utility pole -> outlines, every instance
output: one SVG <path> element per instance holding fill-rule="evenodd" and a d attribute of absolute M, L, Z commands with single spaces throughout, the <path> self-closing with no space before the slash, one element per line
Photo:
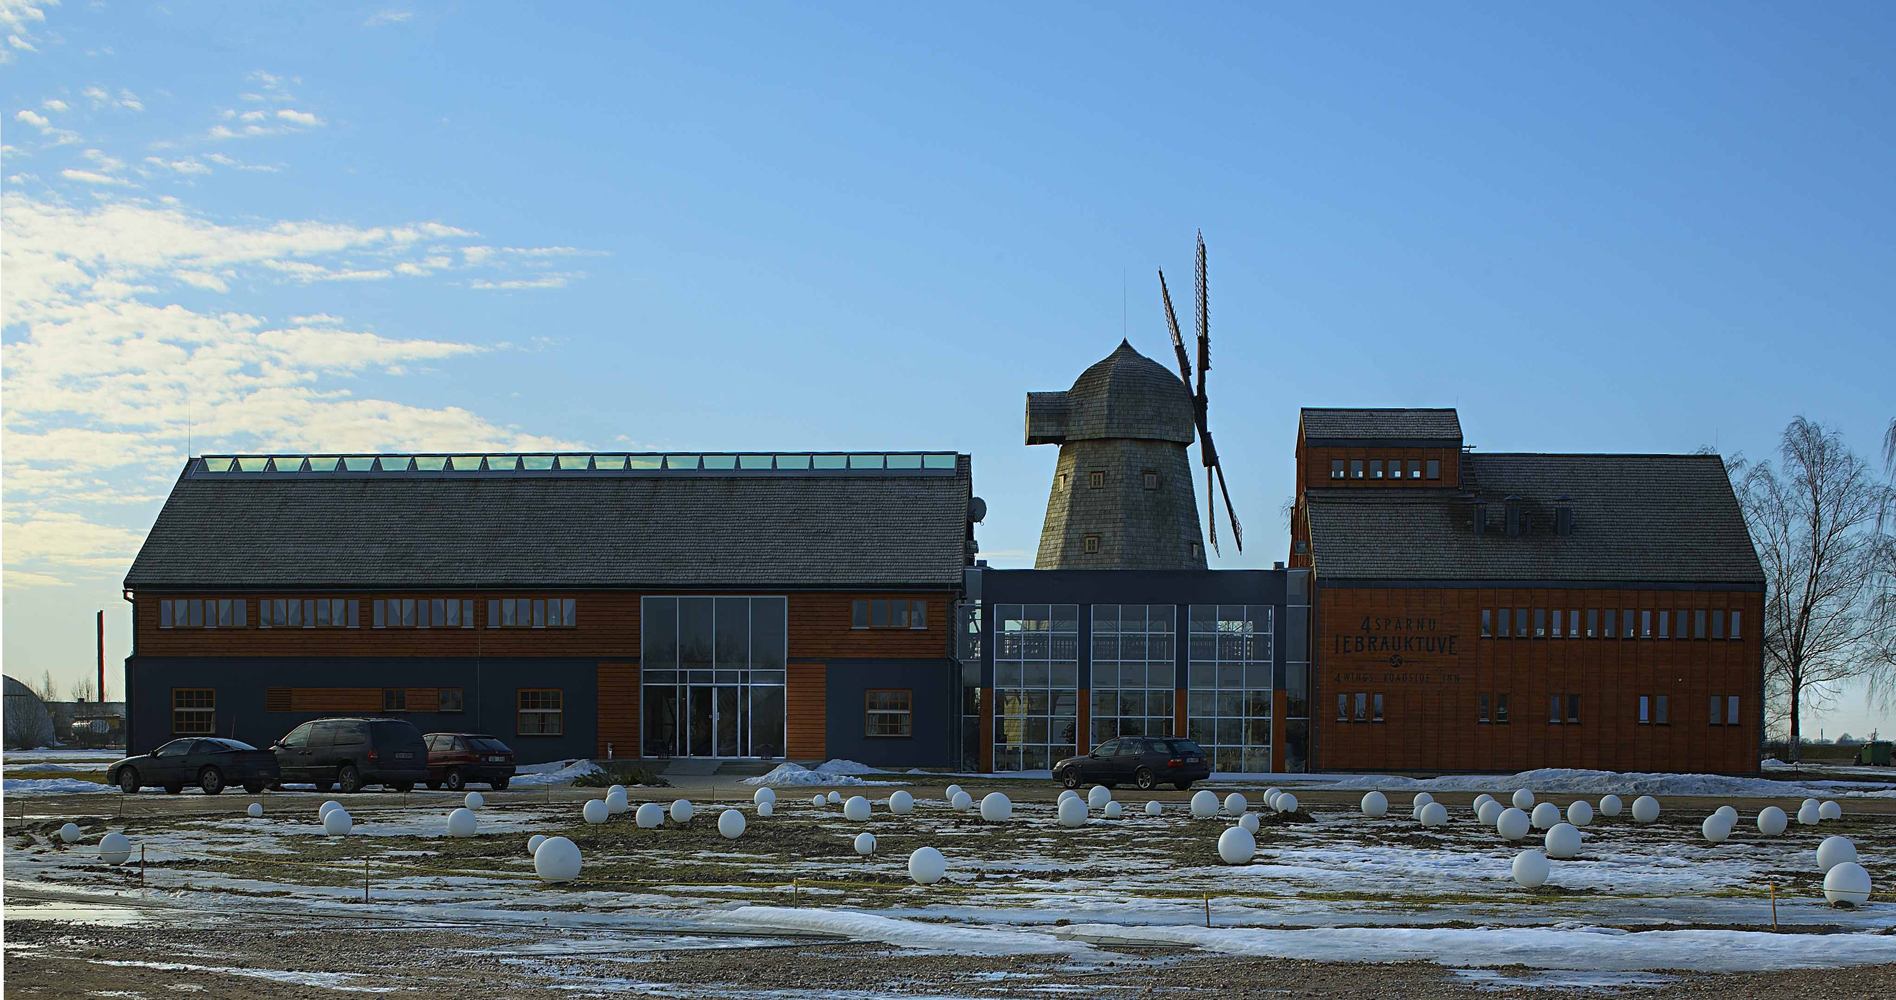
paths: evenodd
<path fill-rule="evenodd" d="M 97 651 L 97 660 L 98 680 L 97 701 L 102 703 L 106 701 L 105 686 L 105 665 L 103 611 L 101 608 L 96 615 Z"/>

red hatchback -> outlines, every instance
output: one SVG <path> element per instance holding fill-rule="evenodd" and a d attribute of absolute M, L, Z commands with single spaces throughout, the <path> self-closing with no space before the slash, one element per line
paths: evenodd
<path fill-rule="evenodd" d="M 428 753 L 428 774 L 426 785 L 431 789 L 447 788 L 458 792 L 471 782 L 489 783 L 494 790 L 506 789 L 516 770 L 514 752 L 497 738 L 481 734 L 447 733 L 432 733 L 425 736 Z"/>

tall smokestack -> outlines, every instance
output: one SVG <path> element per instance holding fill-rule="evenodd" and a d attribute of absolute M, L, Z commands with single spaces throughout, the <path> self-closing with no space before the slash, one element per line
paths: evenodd
<path fill-rule="evenodd" d="M 96 700 L 103 703 L 106 699 L 105 692 L 105 657 L 103 641 L 103 610 L 99 610 L 96 615 L 98 686 Z"/>

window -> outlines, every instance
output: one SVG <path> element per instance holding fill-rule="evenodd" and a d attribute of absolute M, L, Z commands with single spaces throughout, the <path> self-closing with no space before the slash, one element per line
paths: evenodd
<path fill-rule="evenodd" d="M 1579 694 L 1552 694 L 1550 697 L 1549 724 L 1579 725 Z"/>
<path fill-rule="evenodd" d="M 891 628 L 919 630 L 927 628 L 926 601 L 920 600 L 886 599 L 857 599 L 852 602 L 851 625 L 853 629 L 887 629 Z"/>
<path fill-rule="evenodd" d="M 1500 637 L 1508 637 L 1510 634 L 1510 609 L 1501 607 L 1498 611 L 1498 628 L 1495 634 Z"/>
<path fill-rule="evenodd" d="M 1662 725 L 1668 724 L 1668 696 L 1660 695 L 1655 697 L 1655 723 Z"/>
<path fill-rule="evenodd" d="M 1381 460 L 1370 460 L 1368 464 L 1369 466 L 1369 478 L 1374 479 L 1380 479 L 1384 478 L 1384 462 Z"/>
<path fill-rule="evenodd" d="M 1709 699 L 1709 724 L 1715 726 L 1723 724 L 1723 709 L 1721 696 L 1711 695 Z"/>
<path fill-rule="evenodd" d="M 1309 728 L 1306 721 L 1322 710 L 1312 705 L 1307 684 L 1299 669 L 1286 672 L 1285 715 L 1289 727 L 1284 734 L 1273 734 L 1272 608 L 1266 606 L 1193 604 L 1189 607 L 1186 694 L 1186 737 L 1204 747 L 1211 756 L 1214 771 L 1271 771 L 1270 756 L 1274 735 L 1284 735 L 1286 768 L 1302 771 L 1305 753 L 1292 734 Z"/>
<path fill-rule="evenodd" d="M 1516 623 L 1516 636 L 1523 638 L 1528 636 L 1529 621 L 1528 616 L 1528 609 L 1524 608 L 1517 608 L 1515 617 Z"/>
<path fill-rule="evenodd" d="M 1508 694 L 1495 694 L 1495 712 L 1494 723 L 1499 724 L 1505 724 L 1509 723 L 1508 706 Z"/>
<path fill-rule="evenodd" d="M 1552 694 L 1550 698 L 1549 724 L 1560 724 L 1563 718 L 1562 713 L 1562 696 L 1558 694 Z"/>
<path fill-rule="evenodd" d="M 1087 554 L 1097 554 L 1100 550 L 1100 536 L 1095 534 L 1083 535 L 1083 552 Z"/>
<path fill-rule="evenodd" d="M 1478 693 L 1477 723 L 1488 723 L 1491 721 L 1490 714 L 1490 695 L 1487 693 Z"/>
<path fill-rule="evenodd" d="M 1060 473 L 1057 477 L 1057 483 L 1059 491 L 1065 491 L 1067 487 L 1067 479 L 1068 477 L 1066 473 Z"/>
<path fill-rule="evenodd" d="M 1622 618 L 1623 638 L 1636 638 L 1634 613 L 1632 609 L 1626 609 L 1623 614 Z"/>
<path fill-rule="evenodd" d="M 1693 639 L 1705 639 L 1707 635 L 1707 613 L 1704 609 L 1693 610 Z"/>
<path fill-rule="evenodd" d="M 458 688 L 441 688 L 438 692 L 438 705 L 437 710 L 442 713 L 459 713 L 464 711 L 464 689 Z"/>
<path fill-rule="evenodd" d="M 1725 613 L 1721 610 L 1710 612 L 1711 639 L 1724 639 Z"/>
<path fill-rule="evenodd" d="M 1735 640 L 1740 638 L 1740 612 L 1734 609 L 1731 613 L 1731 620 L 1729 634 L 1729 638 Z"/>
<path fill-rule="evenodd" d="M 1604 621 L 1601 636 L 1605 638 L 1617 638 L 1616 613 L 1614 609 L 1605 609 L 1604 614 Z"/>
<path fill-rule="evenodd" d="M 214 733 L 215 690 L 207 688 L 173 688 L 173 719 L 172 730 L 174 734 L 199 734 L 208 735 Z"/>
<path fill-rule="evenodd" d="M 1142 476 L 1144 489 L 1151 491 L 1157 490 L 1159 486 L 1159 475 L 1154 471 L 1145 471 Z"/>
<path fill-rule="evenodd" d="M 1638 722 L 1641 724 L 1650 724 L 1650 714 L 1649 697 L 1641 695 L 1638 700 Z"/>
<path fill-rule="evenodd" d="M 1547 632 L 1546 609 L 1535 608 L 1533 613 L 1534 615 L 1534 637 L 1539 638 L 1547 638 Z"/>
<path fill-rule="evenodd" d="M 1359 479 L 1364 478 L 1364 460 L 1358 459 L 1354 459 L 1350 461 L 1350 478 L 1355 479 Z"/>
<path fill-rule="evenodd" d="M 1367 717 L 1367 705 L 1368 697 L 1366 693 L 1355 693 L 1355 705 L 1354 720 L 1358 722 L 1366 721 Z"/>
<path fill-rule="evenodd" d="M 1562 612 L 1558 609 L 1554 609 L 1551 613 L 1550 630 L 1549 634 L 1551 638 L 1561 638 L 1563 633 L 1562 624 Z"/>
<path fill-rule="evenodd" d="M 385 688 L 382 692 L 382 711 L 387 712 L 407 712 L 406 697 L 406 689 L 396 688 Z"/>
<path fill-rule="evenodd" d="M 1431 480 L 1437 480 L 1441 478 L 1440 473 L 1440 460 L 1429 460 L 1426 462 L 1427 472 L 1427 478 Z"/>
<path fill-rule="evenodd" d="M 1089 488 L 1094 489 L 1102 489 L 1105 485 L 1104 481 L 1105 475 L 1103 471 L 1095 470 L 1088 473 Z"/>
<path fill-rule="evenodd" d="M 1659 630 L 1658 637 L 1663 639 L 1669 637 L 1668 626 L 1669 612 L 1661 611 L 1659 615 Z M 1681 630 L 1681 637 L 1683 637 L 1683 630 Z"/>
<path fill-rule="evenodd" d="M 247 600 L 238 599 L 166 598 L 159 601 L 159 625 L 160 629 L 194 628 L 245 627 Z"/>
<path fill-rule="evenodd" d="M 353 628 L 359 626 L 358 601 L 329 598 L 265 598 L 258 601 L 258 628 Z M 237 611 L 236 618 L 241 621 L 242 611 Z"/>
<path fill-rule="evenodd" d="M 1599 611 L 1595 609 L 1588 609 L 1586 613 L 1586 627 L 1585 636 L 1590 639 L 1599 637 Z"/>
<path fill-rule="evenodd" d="M 1570 609 L 1568 636 L 1570 638 L 1578 638 L 1580 635 L 1580 611 L 1577 609 Z"/>
<path fill-rule="evenodd" d="M 1740 697 L 1735 695 L 1727 697 L 1727 725 L 1735 726 L 1740 724 Z"/>
<path fill-rule="evenodd" d="M 1411 480 L 1418 480 L 1422 478 L 1422 465 L 1421 460 L 1412 459 L 1408 461 L 1408 478 Z"/>
<path fill-rule="evenodd" d="M 1330 479 L 1341 479 L 1345 478 L 1344 467 L 1344 460 L 1338 459 L 1330 461 Z"/>
<path fill-rule="evenodd" d="M 1339 693 L 1337 696 L 1337 722 L 1348 722 L 1348 711 L 1349 695 L 1345 693 Z"/>
<path fill-rule="evenodd" d="M 1176 726 L 1175 606 L 1171 605 L 1093 605 L 1090 641 L 1093 660 L 1090 731 L 1085 742 L 1097 743 L 1117 737 L 1173 737 Z"/>
<path fill-rule="evenodd" d="M 488 600 L 488 628 L 576 628 L 576 600 L 571 598 L 523 598 L 492 599 Z M 472 628 L 472 601 L 462 601 L 460 627 Z M 390 617 L 392 623 L 395 611 L 391 608 Z"/>
<path fill-rule="evenodd" d="M 1491 625 L 1491 619 L 1492 613 L 1490 609 L 1482 609 L 1480 613 L 1480 634 L 1483 638 L 1492 636 Z"/>
<path fill-rule="evenodd" d="M 1652 614 L 1651 610 L 1641 610 L 1641 618 L 1640 637 L 1649 639 L 1653 637 Z"/>
<path fill-rule="evenodd" d="M 554 688 L 546 689 L 517 689 L 517 734 L 523 736 L 558 736 L 563 734 L 562 690 Z"/>
<path fill-rule="evenodd" d="M 1580 723 L 1579 701 L 1580 697 L 1578 694 L 1568 694 L 1567 699 L 1567 714 L 1566 723 L 1570 725 L 1576 725 Z"/>
<path fill-rule="evenodd" d="M 1373 714 L 1372 721 L 1376 723 L 1380 723 L 1384 721 L 1384 695 L 1380 693 L 1373 694 Z"/>
<path fill-rule="evenodd" d="M 865 716 L 865 737 L 912 737 L 912 691 L 907 689 L 895 690 L 873 690 L 866 691 Z"/>
<path fill-rule="evenodd" d="M 996 771 L 1039 770 L 1076 753 L 1078 747 L 1092 743 L 1078 728 L 1080 613 L 1078 604 L 994 604 L 990 621 L 994 652 L 993 758 Z"/>

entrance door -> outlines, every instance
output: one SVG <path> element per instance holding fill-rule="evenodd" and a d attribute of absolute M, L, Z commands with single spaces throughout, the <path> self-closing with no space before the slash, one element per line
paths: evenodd
<path fill-rule="evenodd" d="M 734 757 L 743 755 L 740 745 L 740 688 L 734 685 L 716 687 L 714 710 L 716 721 L 716 741 L 715 756 Z"/>
<path fill-rule="evenodd" d="M 714 738 L 716 726 L 716 716 L 714 702 L 714 692 L 720 689 L 709 686 L 691 686 L 689 692 L 688 752 L 690 756 L 714 756 Z"/>
<path fill-rule="evenodd" d="M 741 688 L 736 685 L 697 685 L 689 688 L 689 718 L 688 751 L 691 756 L 736 757 L 744 755 L 740 737 L 743 730 L 740 708 Z"/>

